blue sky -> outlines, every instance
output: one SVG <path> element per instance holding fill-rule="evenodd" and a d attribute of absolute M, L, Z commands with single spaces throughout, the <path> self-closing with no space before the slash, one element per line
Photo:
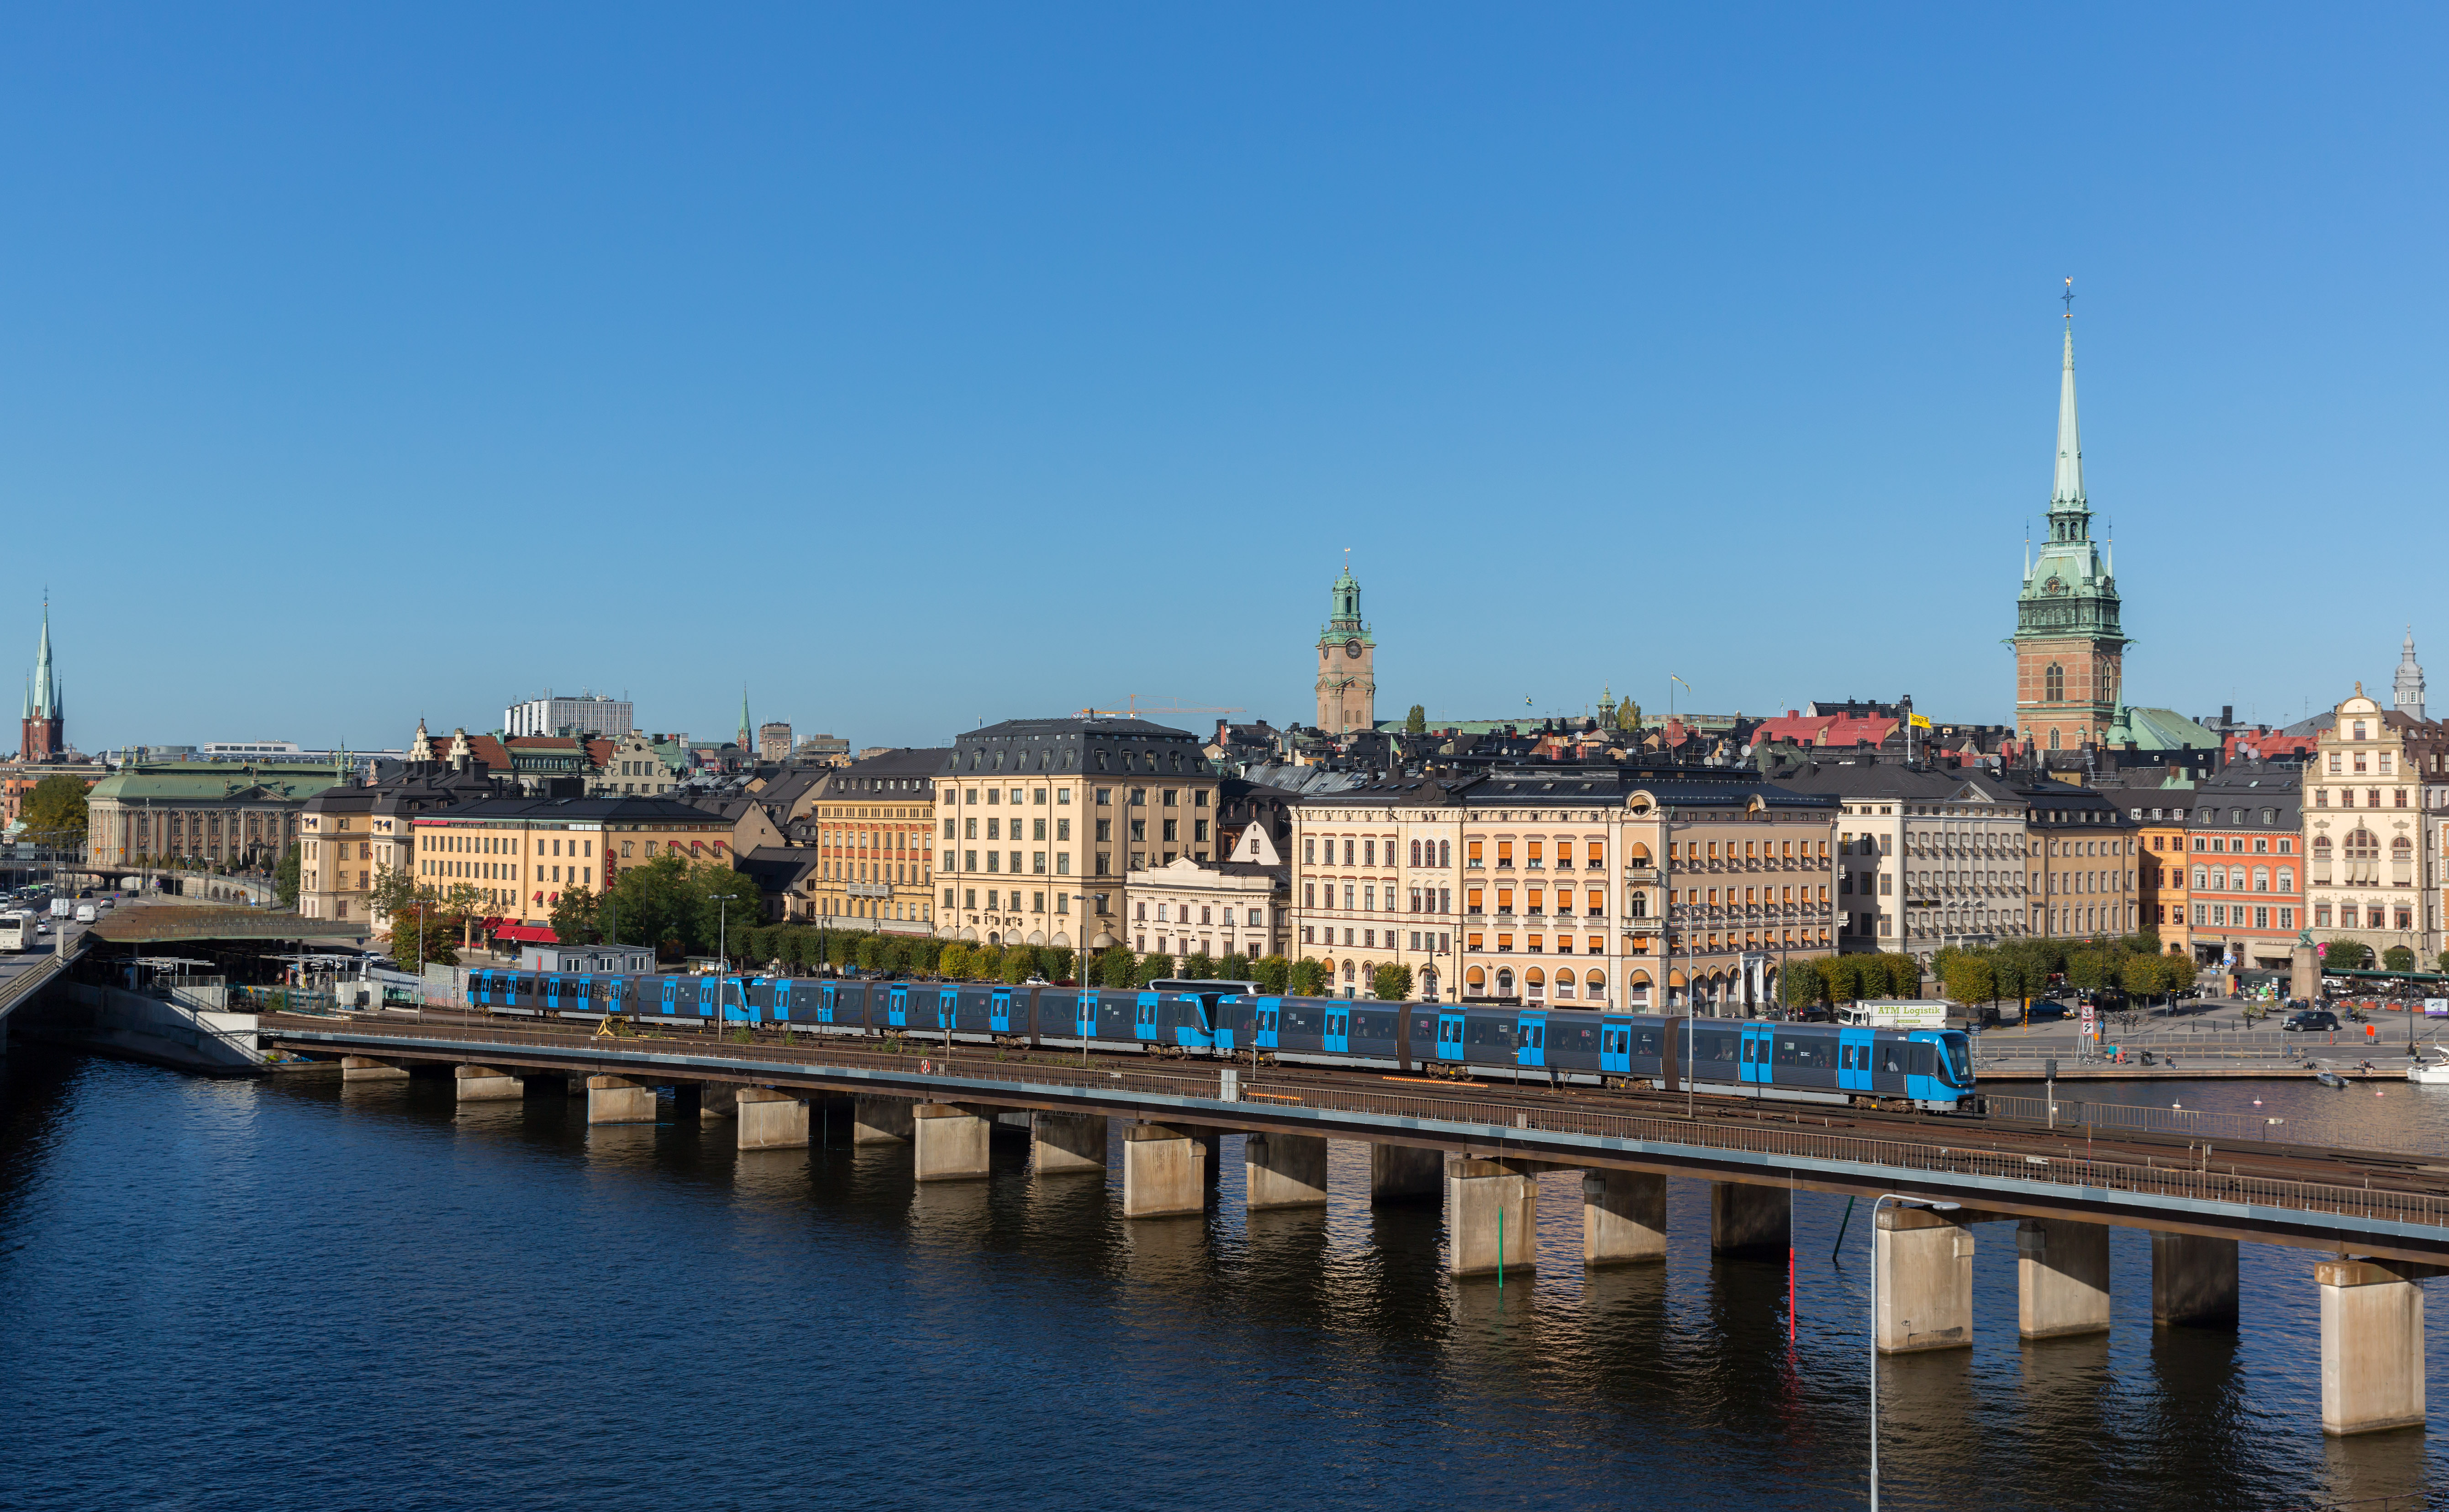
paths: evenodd
<path fill-rule="evenodd" d="M 2443 17 L 2424 9 L 1364 7 L 19 7 L 1 17 L 0 495 L 9 526 L 0 644 L 29 663 L 46 579 L 78 745 L 255 738 L 396 746 L 417 720 L 491 728 L 506 701 L 550 687 L 627 691 L 649 728 L 728 731 L 745 680 L 756 713 L 871 744 L 939 743 L 973 722 L 1148 699 L 1304 721 L 1327 586 L 1350 547 L 1379 641 L 1381 710 L 1459 718 L 1587 709 L 1603 688 L 1722 711 L 1909 691 L 1941 718 L 2008 719 L 2012 607 L 2025 528 L 2048 499 L 2062 277 L 2074 276 L 2090 496 L 2116 532 L 2134 702 L 2288 718 L 2388 674 L 2409 620 L 2449 693 L 2449 627 L 2415 570 L 2443 544 Z"/>

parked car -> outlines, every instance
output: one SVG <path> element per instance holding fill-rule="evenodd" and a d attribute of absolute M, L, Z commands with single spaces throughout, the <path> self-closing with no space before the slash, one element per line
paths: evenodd
<path fill-rule="evenodd" d="M 2073 1011 L 2068 1003 L 2048 999 L 2040 999 L 2033 1002 L 2029 1010 L 2028 1021 L 2034 1023 L 2056 1020 L 2069 1017 Z"/>
<path fill-rule="evenodd" d="M 2340 1018 L 2328 1009 L 2314 1009 L 2293 1013 L 2281 1026 L 2285 1032 L 2312 1032 L 2336 1031 L 2342 1027 Z"/>

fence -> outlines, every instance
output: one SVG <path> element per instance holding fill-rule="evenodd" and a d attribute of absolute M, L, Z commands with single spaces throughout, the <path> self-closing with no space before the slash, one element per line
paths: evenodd
<path fill-rule="evenodd" d="M 1446 1126 L 1464 1137 L 1549 1133 L 1879 1168 L 1890 1172 L 2046 1184 L 2440 1229 L 2449 1240 L 2449 1196 L 2241 1174 L 2215 1169 L 2210 1139 L 2185 1165 L 2167 1165 L 2147 1153 L 2141 1166 L 2113 1160 L 2019 1153 L 1938 1143 L 1944 1134 L 1908 1142 L 1724 1119 L 1688 1119 L 1370 1090 L 1321 1082 L 1253 1080 L 1241 1083 L 1238 1101 Z M 1217 1101 L 1224 1088 L 1217 1072 L 1121 1071 L 1065 1062 L 1059 1055 L 948 1055 L 914 1037 L 897 1050 L 856 1051 L 829 1043 L 789 1045 L 761 1038 L 742 1047 L 742 1059 L 799 1066 L 815 1075 L 830 1068 L 875 1070 L 1054 1090 L 1118 1092 Z M 566 1053 L 574 1047 L 571 1036 L 453 1024 L 447 1031 L 452 1040 Z M 600 1050 L 716 1048 L 708 1037 L 652 1036 L 576 1041 Z M 1966 1125 L 1965 1136 L 1978 1136 L 1979 1125 Z"/>

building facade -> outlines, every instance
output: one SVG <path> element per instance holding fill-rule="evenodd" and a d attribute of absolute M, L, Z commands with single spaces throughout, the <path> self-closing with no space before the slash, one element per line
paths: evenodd
<path fill-rule="evenodd" d="M 1215 853 L 1219 779 L 1190 733 L 1129 717 L 1012 720 L 960 735 L 935 785 L 938 934 L 972 940 L 1105 948 L 1128 942 L 1122 908 L 1128 875 L 1184 858 L 1204 862 Z"/>
<path fill-rule="evenodd" d="M 2440 949 L 2439 915 L 2431 874 L 2442 847 L 2434 840 L 2449 808 L 2449 745 L 2441 726 L 2377 704 L 2358 683 L 2354 695 L 2336 707 L 2329 727 L 2321 731 L 2312 765 L 2304 770 L 2304 839 L 2310 878 L 2305 897 L 2317 939 L 2361 941 L 2382 959 L 2391 947 L 2407 947 L 2423 963 L 2435 961 Z"/>
<path fill-rule="evenodd" d="M 1331 736 L 1375 727 L 1374 640 L 1360 611 L 1360 588 L 1347 565 L 1332 587 L 1331 614 L 1317 644 L 1318 672 L 1316 685 L 1317 728 Z"/>
<path fill-rule="evenodd" d="M 788 760 L 794 747 L 793 727 L 786 722 L 767 722 L 760 727 L 757 735 L 757 750 L 762 761 L 779 764 Z"/>
<path fill-rule="evenodd" d="M 670 793 L 685 773 L 679 748 L 668 742 L 660 742 L 640 731 L 627 731 L 609 742 L 601 767 L 588 773 L 589 791 L 602 795 L 649 796 Z"/>
<path fill-rule="evenodd" d="M 408 850 L 419 883 L 444 887 L 462 882 L 480 888 L 498 921 L 544 924 L 565 890 L 581 887 L 599 894 L 616 885 L 623 870 L 667 857 L 731 867 L 730 825 L 718 816 L 687 804 L 659 797 L 521 797 L 489 798 L 417 814 L 409 822 L 414 841 Z M 755 886 L 743 881 L 742 917 L 756 917 Z"/>
<path fill-rule="evenodd" d="M 1928 963 L 1942 947 L 1977 948 L 2029 932 L 2024 901 L 2027 803 L 2009 785 L 1985 772 L 1961 767 L 1912 766 L 1862 752 L 1814 763 L 1777 779 L 1781 786 L 1833 797 L 1839 802 L 1836 900 L 1840 951 L 1900 951 Z"/>
<path fill-rule="evenodd" d="M 2180 779 L 2172 785 L 2108 790 L 2105 795 L 2137 825 L 2137 904 L 2139 927 L 2156 934 L 2163 953 L 2191 954 L 2189 830 L 2195 787 L 2190 779 Z"/>
<path fill-rule="evenodd" d="M 1130 874 L 1127 880 L 1126 901 L 1131 948 L 1138 953 L 1159 952 L 1184 958 L 1202 953 L 1216 958 L 1238 954 L 1253 959 L 1287 952 L 1289 922 L 1289 872 L 1271 836 L 1262 827 L 1249 827 L 1229 857 L 1212 863 L 1179 857 L 1170 863 Z"/>
<path fill-rule="evenodd" d="M 416 865 L 414 817 L 425 811 L 498 797 L 503 787 L 482 766 L 463 759 L 457 765 L 432 759 L 412 764 L 394 778 L 376 784 L 342 783 L 324 788 L 302 806 L 299 821 L 299 912 L 304 918 L 366 921 L 371 931 L 387 930 L 391 922 L 374 906 L 374 889 L 386 871 L 406 873 Z"/>
<path fill-rule="evenodd" d="M 2225 966 L 2227 970 L 2283 972 L 2289 968 L 2298 934 L 2306 924 L 2300 775 L 2294 766 L 2255 765 L 2229 767 L 2195 792 L 2188 826 L 2189 948 L 2199 964 Z"/>
<path fill-rule="evenodd" d="M 172 863 L 258 869 L 274 865 L 292 842 L 301 839 L 301 814 L 316 796 L 345 784 L 345 774 L 332 764 L 240 766 L 195 763 L 133 765 L 99 781 L 87 793 L 87 856 L 91 865 L 111 869 Z"/>
<path fill-rule="evenodd" d="M 2085 939 L 2127 934 L 2139 927 L 2138 884 L 2140 826 L 2104 792 L 2045 779 L 2033 779 L 2009 785 L 2027 805 L 2026 868 L 2027 932 L 2060 939 Z"/>
<path fill-rule="evenodd" d="M 2017 628 L 2010 642 L 2016 660 L 2016 729 L 2020 743 L 2047 750 L 2104 743 L 2121 702 L 2123 638 L 2112 561 L 2090 537 L 2076 408 L 2071 313 L 2065 335 L 2055 473 L 2048 517 L 2048 537 L 2036 558 L 2029 554 L 2017 605 Z"/>
<path fill-rule="evenodd" d="M 800 876 L 794 915 L 835 926 L 933 934 L 935 921 L 936 781 L 954 755 L 949 747 L 899 748 L 836 769 L 828 769 L 811 791 L 795 830 L 814 841 L 815 869 Z M 771 863 L 776 858 L 760 852 L 761 863 Z"/>
<path fill-rule="evenodd" d="M 595 693 L 573 698 L 549 695 L 506 708 L 503 731 L 507 737 L 571 735 L 610 739 L 627 734 L 633 727 L 633 705 L 628 700 L 617 700 Z"/>

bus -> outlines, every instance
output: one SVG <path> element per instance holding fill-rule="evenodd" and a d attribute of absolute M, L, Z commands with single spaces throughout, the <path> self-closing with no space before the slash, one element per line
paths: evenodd
<path fill-rule="evenodd" d="M 39 948 L 39 928 L 35 917 L 29 913 L 11 913 L 0 917 L 0 951 L 20 952 Z"/>

